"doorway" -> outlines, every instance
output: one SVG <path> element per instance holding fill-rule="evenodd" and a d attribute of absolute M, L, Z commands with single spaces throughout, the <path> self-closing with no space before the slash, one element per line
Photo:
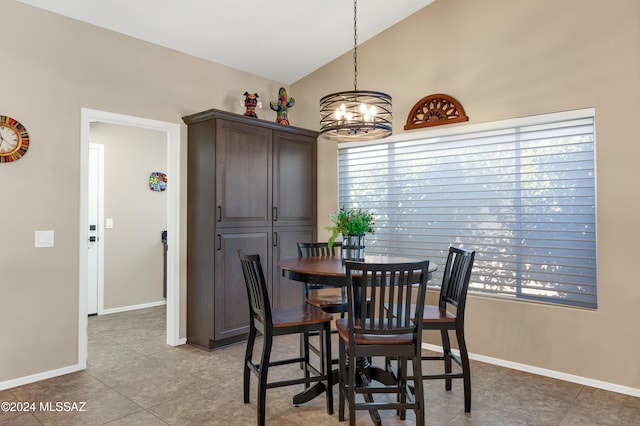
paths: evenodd
<path fill-rule="evenodd" d="M 89 261 L 87 242 L 89 238 L 88 202 L 89 192 L 89 162 L 90 122 L 100 122 L 163 131 L 167 136 L 167 174 L 169 181 L 166 188 L 167 198 L 167 247 L 166 278 L 167 282 L 166 305 L 166 341 L 168 345 L 174 346 L 184 343 L 179 337 L 179 293 L 179 243 L 180 239 L 179 216 L 180 183 L 179 174 L 179 162 L 180 128 L 179 124 L 159 121 L 90 109 L 82 108 L 81 113 L 81 153 L 80 242 L 79 337 L 78 362 L 81 368 L 86 368 L 87 352 L 88 296 L 88 286 L 87 281 Z"/>

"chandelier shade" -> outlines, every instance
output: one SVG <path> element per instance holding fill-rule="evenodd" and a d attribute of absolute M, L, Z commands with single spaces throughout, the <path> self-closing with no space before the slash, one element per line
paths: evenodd
<path fill-rule="evenodd" d="M 392 134 L 392 99 L 388 94 L 375 91 L 354 90 L 334 93 L 323 97 L 320 101 L 320 132 L 323 137 L 333 140 L 341 141 L 360 140 L 372 140 L 386 137 Z"/>
<path fill-rule="evenodd" d="M 320 135 L 325 138 L 338 141 L 359 141 L 379 139 L 392 135 L 392 99 L 388 94 L 376 91 L 357 90 L 357 53 L 358 49 L 357 38 L 357 0 L 354 0 L 354 48 L 353 52 L 354 64 L 354 89 L 350 91 L 337 92 L 324 96 L 320 101 Z"/>

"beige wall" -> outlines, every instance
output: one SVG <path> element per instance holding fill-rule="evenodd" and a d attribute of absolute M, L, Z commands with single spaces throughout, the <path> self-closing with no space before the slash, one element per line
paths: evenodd
<path fill-rule="evenodd" d="M 166 229 L 167 205 L 166 192 L 151 191 L 148 184 L 150 172 L 167 172 L 167 134 L 161 131 L 98 122 L 91 123 L 90 142 L 104 145 L 104 216 L 113 220 L 113 228 L 104 229 L 104 310 L 132 307 L 145 304 L 163 302 L 163 247 L 161 243 L 161 231 Z"/>
<path fill-rule="evenodd" d="M 474 123 L 589 107 L 596 108 L 598 267 L 599 307 L 593 311 L 472 296 L 468 303 L 467 335 L 470 351 L 477 354 L 633 388 L 632 393 L 640 394 L 640 338 L 638 314 L 640 299 L 640 282 L 635 272 L 635 264 L 640 255 L 640 221 L 636 212 L 640 210 L 639 181 L 637 123 L 640 115 L 640 3 L 636 0 L 439 0 L 359 48 L 358 65 L 358 88 L 381 90 L 393 95 L 395 135 L 402 133 L 407 114 L 417 101 L 428 94 L 445 93 L 457 97 Z M 303 113 L 302 126 L 318 128 L 318 101 L 324 94 L 352 88 L 353 69 L 351 55 L 347 54 L 293 85 L 290 92 L 296 96 L 298 113 Z M 336 143 L 319 140 L 319 170 L 329 181 L 320 185 L 318 202 L 319 234 L 323 235 L 327 214 L 336 209 Z"/>
<path fill-rule="evenodd" d="M 264 101 L 275 99 L 281 84 L 91 26 L 11 0 L 0 0 L 3 16 L 12 16 L 3 22 L 2 41 L 6 59 L 1 69 L 2 93 L 0 97 L 0 114 L 11 116 L 26 126 L 31 138 L 30 150 L 20 161 L 0 165 L 0 292 L 0 346 L 0 383 L 67 367 L 78 364 L 80 145 L 80 113 L 82 107 L 181 124 L 181 192 L 186 195 L 187 130 L 180 117 L 211 108 L 243 113 L 240 101 L 245 91 L 258 92 Z M 180 337 L 186 336 L 186 266 L 186 227 L 183 219 L 180 261 L 181 314 Z M 34 248 L 34 230 L 55 230 L 55 248 Z M 264 108 L 257 113 L 263 118 L 275 121 L 275 112 Z M 186 218 L 186 196 L 181 201 L 181 217 Z"/>
<path fill-rule="evenodd" d="M 640 290 L 633 266 L 639 255 L 640 222 L 636 217 L 640 202 L 635 184 L 640 181 L 640 170 L 635 163 L 639 153 L 635 125 L 640 112 L 640 4 L 635 0 L 439 0 L 359 48 L 359 88 L 388 91 L 394 98 L 394 133 L 400 133 L 412 104 L 427 94 L 442 92 L 459 98 L 473 123 L 586 107 L 596 107 L 598 191 L 599 309 L 590 311 L 472 297 L 468 307 L 468 344 L 473 353 L 640 389 L 640 343 L 635 312 L 640 301 Z M 241 113 L 238 96 L 246 90 L 259 93 L 263 101 L 274 98 L 280 84 L 77 22 L 9 0 L 0 0 L 4 14 L 15 18 L 4 22 L 3 41 L 16 65 L 2 67 L 3 94 L 0 98 L 0 113 L 20 120 L 31 133 L 31 148 L 23 160 L 0 166 L 0 202 L 3 227 L 0 236 L 0 321 L 4 326 L 0 332 L 0 382 L 70 366 L 78 362 L 78 247 L 79 233 L 80 107 L 85 107 L 181 124 L 181 152 L 182 194 L 186 193 L 186 128 L 179 117 L 213 107 Z M 297 101 L 289 116 L 295 125 L 318 129 L 318 101 L 324 94 L 352 88 L 353 70 L 349 53 L 288 88 Z M 335 143 L 319 142 L 319 236 L 323 234 L 327 214 L 337 208 Z M 33 232 L 37 229 L 55 229 L 55 248 L 33 249 Z M 181 336 L 185 336 L 185 243 L 181 240 Z M 275 113 L 263 108 L 258 115 L 274 120 Z M 186 217 L 183 196 L 181 217 Z"/>

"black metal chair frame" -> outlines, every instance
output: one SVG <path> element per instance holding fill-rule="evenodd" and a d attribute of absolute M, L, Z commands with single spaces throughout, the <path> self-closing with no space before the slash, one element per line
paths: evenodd
<path fill-rule="evenodd" d="M 330 289 L 336 290 L 336 287 L 321 284 L 305 282 L 303 288 L 303 301 L 318 307 L 327 313 L 334 314 L 340 313 L 341 318 L 347 310 L 346 288 L 341 286 L 341 297 L 344 303 L 328 306 L 320 306 L 312 300 L 309 292 L 317 290 Z M 341 247 L 334 245 L 329 249 L 327 242 L 297 242 L 299 258 L 314 256 L 336 256 L 337 250 L 339 251 Z M 319 346 L 313 345 L 309 339 L 318 333 L 306 333 L 301 339 L 301 356 L 304 350 L 308 350 L 319 357 L 324 353 L 323 343 L 321 338 Z M 336 365 L 339 361 L 336 359 L 331 362 Z M 335 328 L 332 333 L 336 334 Z"/>
<path fill-rule="evenodd" d="M 270 303 L 264 275 L 259 255 L 249 255 L 239 251 L 249 301 L 250 321 L 249 335 L 246 347 L 243 378 L 244 403 L 249 403 L 250 377 L 253 372 L 258 378 L 258 394 L 257 423 L 261 426 L 265 424 L 266 389 L 299 384 L 304 384 L 307 389 L 313 382 L 326 382 L 326 393 L 327 413 L 333 415 L 332 375 L 325 372 L 330 371 L 331 347 L 330 325 L 332 317 L 313 306 L 304 304 L 290 307 L 272 309 Z M 321 356 L 321 371 L 309 363 L 309 352 L 307 351 L 300 357 L 271 361 L 271 353 L 274 336 L 308 333 L 312 331 L 321 334 L 324 338 L 325 355 Z M 294 363 L 302 363 L 305 377 L 286 380 L 268 382 L 268 370 L 272 367 L 286 365 Z M 263 335 L 263 347 L 260 363 L 253 363 L 253 349 L 258 332 Z M 285 321 L 288 316 L 296 319 L 291 322 Z"/>
<path fill-rule="evenodd" d="M 443 350 L 443 355 L 426 355 L 421 358 L 427 361 L 444 361 L 444 374 L 428 374 L 422 375 L 423 380 L 445 379 L 445 390 L 452 390 L 452 379 L 463 378 L 465 412 L 471 412 L 471 378 L 470 365 L 464 331 L 464 322 L 466 302 L 469 283 L 476 252 L 454 247 L 450 247 L 444 271 L 438 306 L 426 306 L 423 315 L 423 330 L 440 330 Z M 455 354 L 451 348 L 449 330 L 455 331 L 459 351 L 459 355 Z M 452 360 L 461 367 L 462 372 L 452 372 Z M 455 314 L 450 311 L 454 310 Z"/>
<path fill-rule="evenodd" d="M 368 410 L 376 426 L 382 423 L 377 410 L 398 410 L 401 419 L 405 419 L 407 408 L 415 411 L 417 425 L 424 425 L 424 400 L 422 382 L 416 382 L 414 386 L 409 385 L 406 361 L 411 360 L 413 372 L 421 376 L 421 356 L 422 322 L 413 320 L 410 310 L 412 303 L 417 303 L 416 314 L 422 315 L 427 285 L 429 261 L 397 264 L 369 264 L 346 261 L 348 309 L 348 318 L 338 320 L 337 325 L 339 332 L 340 379 L 339 420 L 344 421 L 345 400 L 349 406 L 349 425 L 356 425 L 356 410 Z M 363 366 L 373 357 L 392 357 L 398 360 L 398 370 L 393 384 L 376 383 L 368 378 Z M 396 401 L 374 401 L 374 394 L 396 394 Z M 362 394 L 365 402 L 356 404 L 356 394 Z"/>

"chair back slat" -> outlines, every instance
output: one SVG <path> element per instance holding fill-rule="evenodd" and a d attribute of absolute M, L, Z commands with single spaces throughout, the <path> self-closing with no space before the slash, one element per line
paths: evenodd
<path fill-rule="evenodd" d="M 328 242 L 297 242 L 298 254 L 298 258 L 317 256 L 335 256 L 337 251 L 335 244 L 330 249 L 328 246 Z M 305 283 L 304 289 L 305 293 L 304 296 L 307 297 L 308 290 L 316 290 L 332 287 L 326 285 L 311 283 Z"/>
<path fill-rule="evenodd" d="M 336 247 L 334 244 L 330 249 L 327 242 L 315 242 L 311 243 L 299 242 L 297 243 L 298 251 L 298 256 L 299 258 L 315 256 L 336 256 Z"/>
<path fill-rule="evenodd" d="M 464 315 L 464 308 L 472 269 L 475 255 L 475 251 L 466 250 L 454 247 L 450 247 L 443 275 L 443 279 L 440 294 L 440 308 L 445 309 L 448 304 L 454 306 L 458 312 L 457 316 L 460 317 Z"/>
<path fill-rule="evenodd" d="M 268 324 L 272 324 L 271 308 L 263 270 L 261 265 L 260 256 L 256 254 L 251 255 L 239 251 L 238 254 L 240 258 L 248 295 L 251 321 L 255 316 L 259 320 Z"/>
<path fill-rule="evenodd" d="M 349 328 L 356 334 L 381 335 L 416 333 L 421 331 L 421 321 L 414 321 L 411 312 L 411 304 L 417 302 L 415 316 L 421 319 L 422 315 L 428 274 L 428 261 L 408 263 L 386 264 L 369 264 L 358 262 L 346 261 Z"/>

